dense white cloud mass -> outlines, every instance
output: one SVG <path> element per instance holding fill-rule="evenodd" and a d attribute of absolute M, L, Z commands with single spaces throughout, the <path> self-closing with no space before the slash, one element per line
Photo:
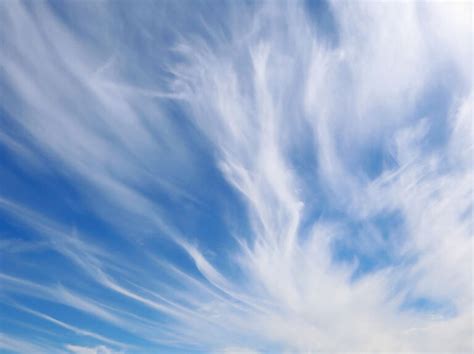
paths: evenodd
<path fill-rule="evenodd" d="M 80 21 L 66 20 L 47 2 L 24 3 L 11 0 L 0 3 L 2 119 L 1 144 L 14 158 L 22 175 L 60 176 L 76 190 L 71 206 L 108 224 L 110 234 L 104 235 L 56 211 L 49 211 L 48 195 L 40 194 L 40 201 L 3 189 L 0 195 L 1 215 L 33 233 L 29 240 L 1 239 L 0 252 L 19 269 L 4 266 L 0 275 L 2 303 L 21 314 L 16 321 L 29 324 L 32 337 L 7 332 L 1 337 L 0 348 L 21 352 L 112 353 L 180 350 L 224 353 L 311 352 L 473 352 L 473 218 L 472 5 L 467 2 L 333 2 L 327 3 L 269 2 L 246 5 L 231 1 L 220 14 L 210 10 L 215 2 L 209 2 L 204 15 L 193 11 L 193 2 L 108 2 L 64 3 Z M 225 220 L 226 235 L 211 236 L 195 229 L 192 216 L 208 213 L 212 220 Z M 45 265 L 51 252 L 60 255 L 70 268 L 65 280 L 60 269 L 40 265 L 30 274 L 27 254 L 37 254 Z M 209 198 L 230 199 L 221 209 L 209 211 Z M 167 38 L 164 33 L 174 34 L 154 48 L 153 37 Z M 191 17 L 193 25 L 182 26 L 182 16 Z M 40 320 L 53 335 L 41 333 Z M 57 309 L 76 311 L 69 316 Z"/>
<path fill-rule="evenodd" d="M 72 345 L 68 345 L 67 344 L 66 349 L 73 353 L 78 354 L 109 354 L 113 353 L 113 351 L 106 347 L 102 345 L 97 347 L 91 347 L 93 348 L 88 347 L 84 347 Z"/>

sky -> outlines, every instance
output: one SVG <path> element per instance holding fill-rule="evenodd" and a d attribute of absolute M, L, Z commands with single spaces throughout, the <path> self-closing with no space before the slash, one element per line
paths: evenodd
<path fill-rule="evenodd" d="M 474 351 L 473 296 L 473 87 L 473 8 L 470 2 L 285 1 L 147 0 L 26 1 L 2 0 L 0 6 L 0 353 L 69 353 L 86 354 L 139 353 L 470 353 Z"/>

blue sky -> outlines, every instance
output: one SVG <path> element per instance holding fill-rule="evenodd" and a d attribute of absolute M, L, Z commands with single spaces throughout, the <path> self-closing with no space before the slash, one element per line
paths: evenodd
<path fill-rule="evenodd" d="M 1 1 L 0 5 L 0 332 L 0 353 L 193 353 L 473 352 L 473 239 L 472 6 L 469 2 L 241 1 Z"/>

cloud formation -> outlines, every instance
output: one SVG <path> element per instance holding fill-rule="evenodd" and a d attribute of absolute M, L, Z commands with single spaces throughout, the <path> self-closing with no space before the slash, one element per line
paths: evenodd
<path fill-rule="evenodd" d="M 205 2 L 67 2 L 59 6 L 49 2 L 10 2 L 1 3 L 2 76 L 0 80 L 2 96 L 0 141 L 5 168 L 1 175 L 0 213 L 6 220 L 0 245 L 3 260 L 0 299 L 6 311 L 1 319 L 13 326 L 1 336 L 1 347 L 10 351 L 93 353 L 158 351 L 247 352 L 472 352 L 473 242 L 472 9 L 469 3 L 269 2 L 248 4 Z"/>

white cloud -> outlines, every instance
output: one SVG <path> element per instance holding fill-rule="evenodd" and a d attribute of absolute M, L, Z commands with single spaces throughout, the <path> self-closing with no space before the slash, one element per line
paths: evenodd
<path fill-rule="evenodd" d="M 14 336 L 8 335 L 4 333 L 0 333 L 0 349 L 4 349 L 10 351 L 21 353 L 37 353 L 48 352 L 52 353 L 59 352 L 54 347 L 40 343 L 36 341 L 31 339 L 21 338 Z"/>
<path fill-rule="evenodd" d="M 69 344 L 70 345 L 66 345 L 66 349 L 72 353 L 77 354 L 108 354 L 119 353 L 113 351 L 105 346 L 101 345 L 96 347 L 88 347 L 80 346 Z"/>
<path fill-rule="evenodd" d="M 290 24 L 287 32 L 264 33 L 266 10 L 279 12 L 270 4 L 255 16 L 252 31 L 245 38 L 250 59 L 237 54 L 240 47 L 232 47 L 228 55 L 215 54 L 207 48 L 195 46 L 190 55 L 191 70 L 182 75 L 185 84 L 178 87 L 191 87 L 187 97 L 200 127 L 215 143 L 224 174 L 245 199 L 255 238 L 241 257 L 252 297 L 268 305 L 264 311 L 250 313 L 249 324 L 239 330 L 252 333 L 264 343 L 269 342 L 303 351 L 378 350 L 466 350 L 471 347 L 472 336 L 456 337 L 473 326 L 463 319 L 472 309 L 470 264 L 472 257 L 470 222 L 460 218 L 472 203 L 471 172 L 452 170 L 444 173 L 442 162 L 446 158 L 441 151 L 424 152 L 424 135 L 432 122 L 413 123 L 414 110 L 434 76 L 444 70 L 431 56 L 435 50 L 426 44 L 438 40 L 423 28 L 426 15 L 417 4 L 333 3 L 333 8 L 340 30 L 340 47 L 335 50 L 326 48 L 313 39 L 298 10 L 291 8 L 283 21 L 276 16 L 276 26 Z M 285 139 L 285 131 L 298 123 L 303 115 L 313 130 L 319 162 L 319 183 L 331 187 L 333 202 L 359 221 L 390 209 L 401 212 L 407 228 L 406 235 L 396 235 L 401 258 L 418 257 L 414 264 L 395 266 L 368 275 L 354 283 L 350 281 L 351 269 L 335 266 L 331 260 L 330 233 L 327 242 L 319 233 L 306 235 L 307 243 L 301 242 L 301 215 L 304 199 L 301 183 L 288 155 L 290 146 L 299 142 Z M 396 144 L 397 169 L 387 168 L 374 180 L 359 177 L 349 164 L 376 137 L 385 137 Z M 423 314 L 400 310 L 404 296 L 433 298 L 455 304 L 459 315 L 432 321 Z M 302 97 L 285 91 L 296 80 L 306 79 L 305 111 L 287 111 L 294 101 L 302 103 Z M 254 75 L 241 77 L 234 68 L 247 65 Z M 454 152 L 454 158 L 467 152 L 464 146 Z M 435 53 L 449 61 L 453 53 Z M 460 77 L 459 86 L 469 85 L 467 78 Z M 439 287 L 440 278 L 452 286 Z M 293 77 L 291 72 L 302 72 L 304 77 Z M 438 331 L 444 331 L 444 336 L 435 338 Z"/>
<path fill-rule="evenodd" d="M 163 319 L 141 318 L 126 306 L 117 308 L 100 299 L 62 287 L 52 290 L 44 286 L 2 274 L 6 292 L 19 293 L 35 290 L 33 296 L 53 299 L 132 332 L 151 342 L 197 349 L 252 352 L 249 348 L 307 352 L 374 351 L 472 351 L 472 206 L 472 83 L 467 74 L 472 70 L 472 47 L 468 42 L 472 19 L 455 6 L 421 3 L 332 2 L 330 7 L 339 32 L 338 45 L 330 49 L 315 36 L 307 16 L 297 4 L 263 3 L 250 17 L 230 23 L 229 36 L 216 36 L 212 44 L 184 36 L 174 50 L 183 60 L 167 64 L 174 77 L 171 91 L 141 88 L 114 69 L 114 59 L 88 47 L 42 5 L 35 5 L 39 26 L 18 2 L 6 7 L 11 30 L 4 41 L 16 50 L 1 60 L 10 89 L 26 103 L 22 109 L 6 101 L 6 110 L 17 119 L 43 154 L 55 160 L 90 201 L 92 210 L 113 224 L 133 245 L 136 241 L 126 224 L 156 228 L 190 257 L 201 277 L 181 269 L 170 259 L 159 259 L 150 270 L 136 269 L 84 235 L 72 235 L 67 228 L 2 196 L 0 207 L 42 236 L 54 250 L 68 258 L 90 281 Z M 244 203 L 250 228 L 246 238 L 235 235 L 240 247 L 234 256 L 240 277 L 231 276 L 214 261 L 229 255 L 224 252 L 213 257 L 178 232 L 167 217 L 166 209 L 143 191 L 152 184 L 160 191 L 199 204 L 199 197 L 188 182 L 200 175 L 193 153 L 157 98 L 174 99 L 190 115 L 192 122 L 212 146 L 216 165 Z M 445 77 L 457 95 L 449 108 L 444 146 L 428 146 L 435 117 L 418 116 L 417 108 L 436 78 Z M 374 245 L 394 249 L 399 261 L 354 279 L 357 262 L 338 262 L 333 255 L 334 241 L 350 237 L 364 250 Z M 382 240 L 379 232 L 366 232 L 360 240 L 349 222 L 370 224 L 374 216 L 394 211 L 401 215 L 403 230 Z M 373 144 L 391 155 L 392 162 L 371 177 L 364 171 L 361 161 Z M 108 344 L 110 339 L 79 329 L 43 313 L 29 311 L 43 319 Z M 407 300 L 428 299 L 449 310 L 405 308 Z M 65 346 L 73 353 L 112 353 L 107 347 Z M 2 133 L 0 140 L 24 156 L 32 152 Z M 302 167 L 294 162 L 296 154 L 310 148 L 318 163 L 305 159 Z M 336 211 L 344 217 L 313 216 L 314 209 Z M 165 274 L 173 281 L 166 285 L 158 275 Z M 442 76 L 454 72 L 454 79 Z M 41 38 L 37 26 L 45 31 Z"/>

